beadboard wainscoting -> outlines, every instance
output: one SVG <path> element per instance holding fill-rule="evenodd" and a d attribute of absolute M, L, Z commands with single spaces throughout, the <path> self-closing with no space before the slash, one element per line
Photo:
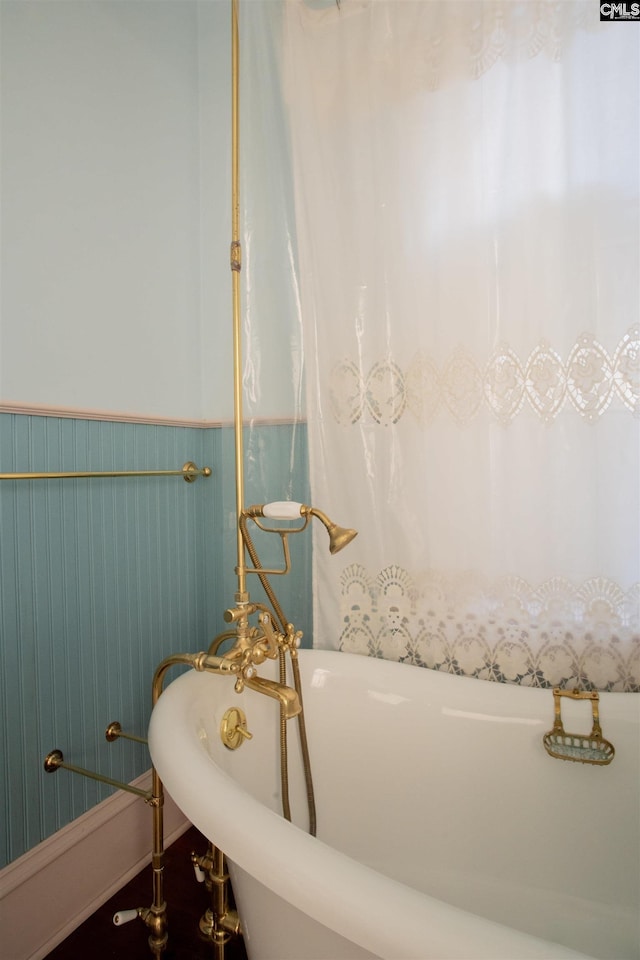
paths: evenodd
<path fill-rule="evenodd" d="M 0 412 L 0 472 L 57 472 L 127 470 L 179 470 L 187 460 L 212 468 L 212 476 L 187 484 L 180 476 L 1 481 L 0 489 L 0 714 L 4 734 L 0 742 L 0 868 L 20 857 L 112 794 L 112 788 L 61 769 L 50 775 L 42 769 L 45 755 L 60 748 L 67 762 L 129 784 L 150 767 L 147 746 L 122 739 L 110 744 L 105 739 L 106 726 L 117 719 L 124 731 L 145 737 L 150 712 L 151 682 L 156 666 L 171 652 L 203 650 L 224 627 L 223 614 L 237 591 L 233 428 L 227 425 L 179 425 Z M 303 424 L 270 423 L 247 430 L 247 502 L 307 497 L 306 431 Z M 293 573 L 275 583 L 286 612 L 310 639 L 308 606 L 311 536 L 292 537 Z M 260 599 L 260 585 L 254 577 L 249 588 Z"/>

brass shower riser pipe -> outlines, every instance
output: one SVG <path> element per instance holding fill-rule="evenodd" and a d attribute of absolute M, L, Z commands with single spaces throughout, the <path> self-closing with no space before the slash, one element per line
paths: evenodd
<path fill-rule="evenodd" d="M 240 231 L 239 137 L 240 133 L 239 110 L 239 45 L 238 0 L 231 0 L 231 229 L 230 262 L 232 285 L 233 386 L 236 505 L 238 525 L 236 531 L 238 589 L 236 599 L 239 604 L 247 601 L 244 547 L 239 522 L 244 506 L 244 462 L 243 437 L 242 368 L 241 291 L 242 249 Z"/>
<path fill-rule="evenodd" d="M 117 471 L 89 472 L 35 472 L 13 473 L 0 473 L 0 480 L 22 480 L 55 479 L 102 478 L 127 477 L 139 477 L 182 476 L 186 482 L 191 483 L 201 476 L 208 477 L 212 475 L 211 467 L 198 468 L 192 461 L 187 461 L 180 470 Z"/>

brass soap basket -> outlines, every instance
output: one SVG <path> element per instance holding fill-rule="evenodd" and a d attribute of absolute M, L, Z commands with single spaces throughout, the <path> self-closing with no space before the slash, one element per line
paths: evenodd
<path fill-rule="evenodd" d="M 564 690 L 559 688 L 554 688 L 554 721 L 553 728 L 543 736 L 543 744 L 548 753 L 555 758 L 588 764 L 605 765 L 611 762 L 615 754 L 615 749 L 611 743 L 603 737 L 599 717 L 599 695 L 597 691 Z M 567 732 L 564 728 L 561 715 L 561 697 L 577 700 L 587 699 L 591 700 L 593 720 L 591 733 L 586 735 Z"/>

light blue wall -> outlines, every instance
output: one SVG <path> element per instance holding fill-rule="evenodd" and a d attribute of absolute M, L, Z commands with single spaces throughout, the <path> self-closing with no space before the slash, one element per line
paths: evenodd
<path fill-rule="evenodd" d="M 230 48 L 231 0 L 0 0 L 0 142 L 2 170 L 2 284 L 0 288 L 0 401 L 186 419 L 229 420 L 233 417 L 231 276 L 228 257 L 231 237 L 231 119 Z M 242 310 L 245 347 L 245 412 L 249 417 L 288 419 L 301 408 L 302 348 L 294 265 L 293 189 L 284 108 L 277 69 L 281 2 L 241 3 L 240 160 L 243 245 Z"/>
<path fill-rule="evenodd" d="M 206 159 L 206 173 L 220 186 L 212 216 L 223 211 L 225 148 L 201 158 L 200 105 L 206 106 L 208 123 L 217 124 L 227 91 L 207 85 L 205 104 L 199 94 L 198 3 L 120 0 L 0 0 L 2 171 L 2 322 L 0 360 L 0 395 L 3 400 L 187 418 L 202 417 L 200 315 L 202 268 L 200 260 L 201 206 L 201 159 Z M 214 38 L 221 50 L 226 46 L 224 6 L 214 2 L 211 12 L 220 14 Z M 219 53 L 214 45 L 208 55 L 215 61 Z"/>

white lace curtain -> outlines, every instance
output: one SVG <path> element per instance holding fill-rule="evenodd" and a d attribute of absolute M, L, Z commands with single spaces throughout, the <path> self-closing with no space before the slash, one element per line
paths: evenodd
<path fill-rule="evenodd" d="M 292 136 L 313 500 L 339 522 L 360 529 L 351 547 L 330 559 L 320 532 L 314 551 L 316 644 L 497 680 L 534 685 L 581 684 L 612 690 L 640 690 L 639 613 L 640 449 L 639 226 L 639 34 L 635 23 L 600 24 L 597 1 L 341 0 L 340 5 L 288 0 L 284 16 L 284 83 Z"/>

